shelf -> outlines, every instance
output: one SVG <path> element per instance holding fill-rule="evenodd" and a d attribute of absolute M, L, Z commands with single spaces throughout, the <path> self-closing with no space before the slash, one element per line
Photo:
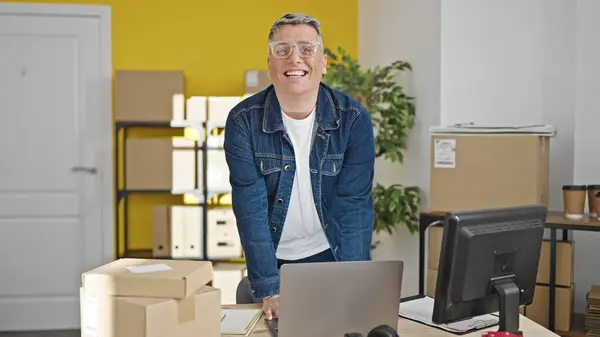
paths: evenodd
<path fill-rule="evenodd" d="M 117 192 L 118 200 L 125 198 L 132 194 L 161 194 L 180 195 L 185 196 L 189 198 L 194 198 L 195 202 L 200 203 L 204 203 L 204 194 L 202 190 L 188 190 L 184 191 L 166 190 L 168 189 L 160 190 L 124 190 L 122 189 Z M 231 194 L 231 190 L 216 190 L 207 193 L 207 198 L 211 199 L 216 196 L 227 194 Z"/>
<path fill-rule="evenodd" d="M 154 257 L 152 250 L 140 249 L 135 249 L 131 250 L 128 250 L 126 256 L 125 254 L 121 257 L 130 258 L 147 258 L 167 260 L 177 260 L 179 259 L 168 257 Z M 233 258 L 231 259 L 209 259 L 213 262 L 228 263 L 246 263 L 245 258 Z M 207 259 L 184 258 L 187 260 L 194 260 L 203 261 Z"/>
<path fill-rule="evenodd" d="M 203 193 L 202 190 L 195 190 L 181 191 L 169 190 L 165 189 L 153 190 L 130 190 L 122 189 L 117 192 L 118 200 L 125 198 L 132 194 L 162 194 L 179 195 L 183 195 L 190 194 L 197 198 L 200 197 L 202 198 L 199 200 L 204 200 L 202 196 Z"/>
<path fill-rule="evenodd" d="M 128 257 L 139 257 L 146 258 L 153 257 L 152 249 L 134 250 L 128 248 L 129 243 L 127 225 L 128 220 L 127 215 L 128 211 L 127 200 L 130 195 L 179 195 L 184 197 L 184 203 L 191 206 L 204 205 L 204 220 L 202 224 L 202 233 L 206 233 L 201 238 L 204 251 L 201 256 L 208 256 L 206 249 L 207 245 L 207 222 L 206 218 L 207 207 L 216 206 L 211 200 L 216 197 L 232 193 L 230 189 L 222 189 L 208 190 L 200 188 L 187 190 L 183 189 L 178 190 L 166 189 L 135 189 L 119 188 L 121 183 L 119 175 L 120 164 L 125 165 L 126 156 L 121 163 L 118 146 L 114 156 L 116 156 L 117 175 L 116 179 L 117 187 L 116 195 L 117 209 L 122 200 L 124 204 L 124 219 L 122 224 L 124 231 L 123 239 L 125 248 L 124 252 L 120 255 L 121 240 L 119 236 L 120 230 L 120 221 L 118 211 L 116 215 L 117 237 L 117 249 L 116 254 L 117 258 Z M 201 139 L 184 138 L 193 142 L 193 148 L 203 153 L 202 168 L 196 168 L 201 169 L 203 182 L 198 182 L 198 186 L 207 186 L 207 151 L 223 151 L 223 145 L 224 137 L 222 131 L 224 127 L 223 123 L 178 120 L 157 122 L 147 121 L 119 121 L 115 123 L 115 131 L 117 138 L 122 131 L 124 137 L 127 138 L 127 128 L 178 128 L 182 129 L 191 128 L 198 133 L 192 137 Z M 246 261 L 242 259 L 210 259 L 210 261 L 219 262 Z M 200 260 L 209 260 L 205 258 Z"/>
<path fill-rule="evenodd" d="M 148 128 L 150 127 L 155 128 L 185 128 L 189 127 L 191 128 L 195 128 L 199 130 L 204 128 L 205 122 L 193 121 L 180 121 L 175 120 L 171 121 L 164 121 L 154 122 L 150 121 L 146 122 L 142 121 L 122 121 L 116 122 L 116 126 L 117 130 L 125 128 L 141 127 Z"/>

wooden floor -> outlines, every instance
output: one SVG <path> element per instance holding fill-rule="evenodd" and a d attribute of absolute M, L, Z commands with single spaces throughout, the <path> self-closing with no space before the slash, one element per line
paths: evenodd
<path fill-rule="evenodd" d="M 28 332 L 0 332 L 0 337 L 80 337 L 81 335 L 80 330 L 66 330 L 62 331 L 50 331 Z"/>

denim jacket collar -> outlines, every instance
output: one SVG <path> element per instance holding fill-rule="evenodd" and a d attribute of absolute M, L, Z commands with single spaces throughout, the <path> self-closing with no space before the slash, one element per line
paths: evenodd
<path fill-rule="evenodd" d="M 339 117 L 335 108 L 335 104 L 333 99 L 329 92 L 325 89 L 323 84 L 321 84 L 319 90 L 317 101 L 316 114 L 316 122 L 319 127 L 324 130 L 333 130 L 339 128 Z M 269 91 L 265 100 L 262 128 L 263 132 L 270 133 L 283 130 L 284 129 L 283 120 L 281 114 L 281 108 L 276 95 L 273 85 Z"/>

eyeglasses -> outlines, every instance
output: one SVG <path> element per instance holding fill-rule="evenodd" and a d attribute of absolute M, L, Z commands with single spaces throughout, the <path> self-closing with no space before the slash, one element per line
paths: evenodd
<path fill-rule="evenodd" d="M 285 42 L 277 41 L 275 42 L 271 42 L 269 45 L 270 50 L 273 57 L 279 59 L 283 59 L 288 58 L 292 53 L 295 46 L 301 58 L 307 59 L 313 57 L 317 51 L 321 49 L 321 43 L 316 41 L 309 41 L 289 42 Z"/>

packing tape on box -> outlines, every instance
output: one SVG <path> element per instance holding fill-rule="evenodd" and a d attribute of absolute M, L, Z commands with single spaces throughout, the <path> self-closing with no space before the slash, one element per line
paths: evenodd
<path fill-rule="evenodd" d="M 177 299 L 178 320 L 179 324 L 184 323 L 195 319 L 195 302 L 196 304 L 195 294 L 191 295 L 184 299 L 178 300 Z"/>

